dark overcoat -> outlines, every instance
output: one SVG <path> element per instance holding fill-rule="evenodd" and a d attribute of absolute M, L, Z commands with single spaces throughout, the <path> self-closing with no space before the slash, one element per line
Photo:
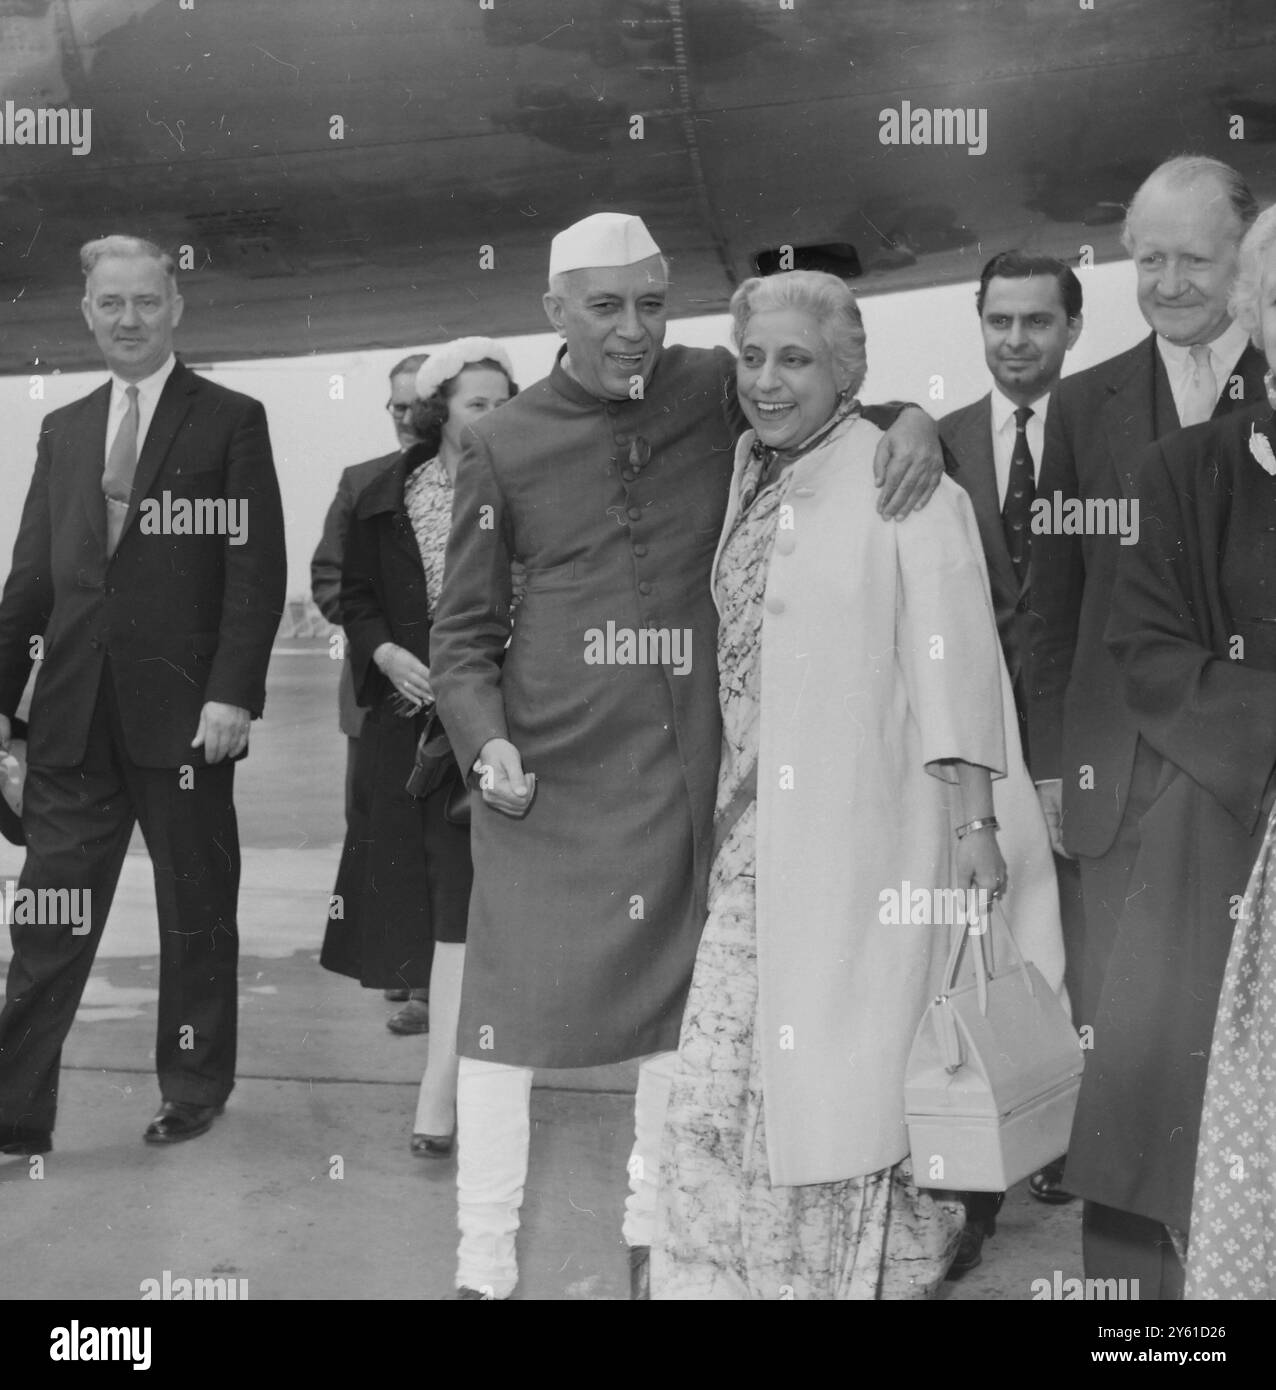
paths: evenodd
<path fill-rule="evenodd" d="M 311 561 L 311 594 L 323 617 L 337 626 L 341 623 L 340 598 L 344 550 L 355 503 L 364 486 L 401 457 L 402 450 L 349 466 L 342 471 L 334 498 L 325 517 L 322 534 Z M 367 712 L 357 702 L 349 658 L 343 662 L 339 688 L 339 729 L 347 737 L 358 738 Z"/>
<path fill-rule="evenodd" d="M 509 738 L 539 780 L 536 800 L 522 821 L 477 805 L 472 832 L 475 873 L 458 1044 L 461 1054 L 520 1065 L 570 1067 L 605 1063 L 674 1048 L 703 918 L 720 739 L 716 658 L 717 618 L 708 583 L 741 423 L 730 353 L 675 347 L 664 350 L 641 400 L 595 399 L 557 364 L 551 374 L 475 425 L 460 465 L 442 600 L 432 635 L 434 681 L 440 709 L 462 766 L 469 767 L 488 738 Z M 668 658 L 675 629 L 685 661 L 627 665 L 616 639 L 640 629 L 665 631 Z M 511 633 L 509 567 L 515 556 L 527 566 L 527 589 Z"/>
<path fill-rule="evenodd" d="M 357 746 L 354 789 L 355 811 L 346 839 L 321 955 L 321 965 L 374 988 L 428 987 L 435 940 L 463 941 L 472 874 L 468 831 L 447 821 L 442 810 L 453 787 L 451 779 L 422 802 L 411 798 L 405 790 L 423 717 L 403 718 L 392 707 L 394 688 L 372 659 L 382 642 L 396 642 L 430 666 L 431 630 L 425 577 L 415 536 L 403 502 L 406 478 L 429 454 L 416 446 L 374 476 L 357 496 L 344 550 L 340 607 L 357 699 L 369 711 Z"/>
<path fill-rule="evenodd" d="M 1122 678 L 1104 640 L 1118 564 L 1128 550 L 1114 534 L 1057 535 L 1049 532 L 1033 536 L 1033 602 L 1041 617 L 1041 630 L 1033 649 L 1033 695 L 1029 707 L 1033 775 L 1039 780 L 1062 777 L 1064 842 L 1072 854 L 1093 857 L 1105 855 L 1116 839 L 1128 797 L 1137 740 L 1137 724 L 1122 696 Z M 1047 418 L 1038 496 L 1135 501 L 1137 495 L 1136 469 L 1148 445 L 1180 427 L 1171 388 L 1153 333 L 1132 348 L 1059 382 Z M 1248 345 L 1221 392 L 1214 420 L 1263 401 L 1263 355 Z M 1083 766 L 1093 770 L 1092 783 L 1078 775 Z"/>
<path fill-rule="evenodd" d="M 1276 760 L 1276 479 L 1260 466 L 1249 448 L 1252 429 L 1271 446 L 1276 440 L 1270 407 L 1264 404 L 1173 434 L 1147 450 L 1137 481 L 1142 504 L 1139 541 L 1122 552 L 1107 635 L 1140 736 L 1160 758 L 1153 798 L 1139 825 L 1140 847 L 1097 1015 L 1069 1152 L 1066 1186 L 1083 1197 L 1183 1229 L 1188 1227 L 1203 1094 L 1217 1004 L 1238 906 L 1262 839 L 1269 782 Z"/>

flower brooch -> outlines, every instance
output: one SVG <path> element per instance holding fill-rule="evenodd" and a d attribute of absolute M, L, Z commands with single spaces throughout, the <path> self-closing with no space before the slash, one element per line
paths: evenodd
<path fill-rule="evenodd" d="M 1270 475 L 1276 476 L 1276 456 L 1271 443 L 1266 436 L 1258 430 L 1257 425 L 1252 425 L 1249 441 L 1249 451 L 1263 469 Z"/>

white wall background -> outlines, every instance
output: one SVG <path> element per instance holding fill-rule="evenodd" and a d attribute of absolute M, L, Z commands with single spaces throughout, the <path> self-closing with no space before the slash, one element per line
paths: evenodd
<path fill-rule="evenodd" d="M 289 594 L 295 597 L 309 591 L 309 560 L 342 467 L 393 449 L 394 437 L 385 407 L 388 370 L 409 348 L 360 353 L 220 364 L 205 370 L 209 378 L 259 398 L 266 406 L 288 524 Z M 936 417 L 979 396 L 989 388 L 974 306 L 973 283 L 863 298 L 870 372 L 861 395 L 865 400 L 908 399 L 922 404 Z M 43 379 L 43 400 L 33 399 L 30 377 L 0 377 L 0 574 L 7 574 L 22 503 L 33 466 L 40 423 L 44 414 L 89 392 L 105 379 L 102 372 L 56 374 Z M 1127 261 L 1080 271 L 1086 298 L 1084 332 L 1065 364 L 1065 374 L 1093 364 L 1130 345 L 1147 330 L 1135 304 L 1133 268 Z M 520 384 L 527 385 L 547 372 L 560 340 L 548 333 L 505 340 Z M 719 316 L 673 321 L 667 341 L 693 345 L 729 344 L 729 319 Z M 332 375 L 342 375 L 343 399 L 330 399 Z M 932 399 L 931 377 L 942 377 L 943 399 Z"/>

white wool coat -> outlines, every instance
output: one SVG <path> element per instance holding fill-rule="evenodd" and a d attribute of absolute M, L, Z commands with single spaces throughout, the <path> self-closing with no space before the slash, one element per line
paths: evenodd
<path fill-rule="evenodd" d="M 908 1153 L 903 1091 L 905 1065 L 915 1028 L 937 986 L 955 927 L 925 923 L 886 925 L 888 895 L 955 886 L 955 830 L 962 816 L 954 772 L 942 760 L 959 759 L 992 769 L 1000 848 L 1008 866 L 1007 913 L 1018 944 L 1056 990 L 1062 985 L 1063 951 L 1054 867 L 1045 821 L 1023 760 L 976 521 L 966 492 L 946 477 L 928 505 L 899 523 L 881 520 L 871 466 L 880 431 L 857 417 L 796 463 L 769 563 L 762 623 L 757 885 L 758 1013 L 771 1182 L 804 1185 L 853 1178 L 894 1165 Z M 739 440 L 723 540 L 738 516 L 740 478 L 754 435 Z M 714 565 L 715 596 L 720 605 L 720 541 Z"/>

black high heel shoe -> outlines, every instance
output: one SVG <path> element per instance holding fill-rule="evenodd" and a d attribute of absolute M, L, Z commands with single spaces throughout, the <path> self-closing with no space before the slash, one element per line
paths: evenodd
<path fill-rule="evenodd" d="M 414 1133 L 411 1140 L 410 1150 L 413 1155 L 420 1158 L 443 1159 L 450 1157 L 453 1151 L 455 1142 L 455 1130 L 451 1135 L 441 1136 Z"/>

